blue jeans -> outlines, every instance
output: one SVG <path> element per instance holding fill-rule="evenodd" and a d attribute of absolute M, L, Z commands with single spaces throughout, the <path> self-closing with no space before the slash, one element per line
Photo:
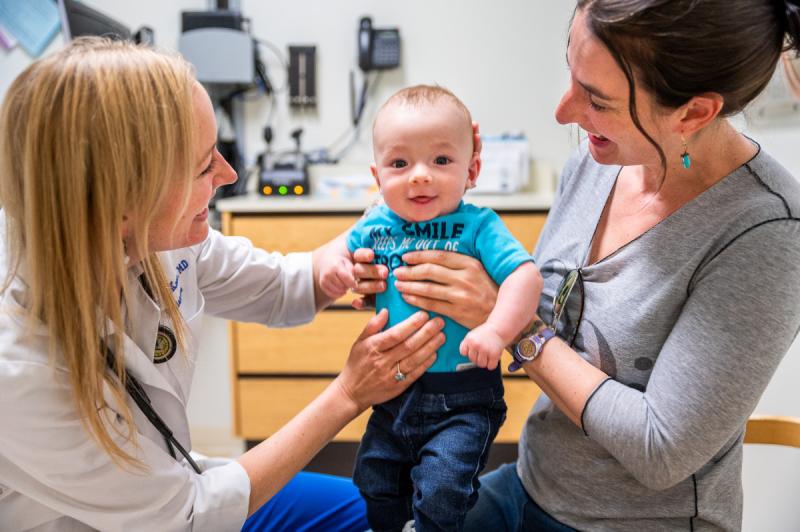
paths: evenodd
<path fill-rule="evenodd" d="M 478 502 L 468 514 L 464 526 L 464 532 L 508 531 L 513 532 L 574 532 L 574 529 L 557 521 L 538 506 L 536 502 L 527 494 L 517 474 L 515 463 L 501 465 L 498 469 L 482 476 Z"/>
<path fill-rule="evenodd" d="M 408 520 L 414 519 L 416 532 L 460 529 L 467 512 L 477 501 L 479 484 L 478 475 L 485 465 L 489 448 L 505 418 L 506 406 L 502 397 L 503 387 L 498 375 L 497 379 L 492 378 L 490 387 L 461 392 L 436 393 L 429 391 L 431 379 L 426 375 L 398 398 L 374 407 L 357 455 L 354 480 L 366 501 L 368 522 L 376 532 L 400 530 Z"/>
<path fill-rule="evenodd" d="M 330 531 L 339 532 L 363 532 L 369 528 L 366 519 L 366 507 L 357 490 L 350 479 L 315 473 L 301 472 L 248 519 L 241 530 L 248 532 L 266 531 L 275 532 L 281 531 L 292 532 Z"/>

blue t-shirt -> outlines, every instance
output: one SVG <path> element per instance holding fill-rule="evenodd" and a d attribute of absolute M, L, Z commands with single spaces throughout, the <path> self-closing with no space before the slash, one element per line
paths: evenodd
<path fill-rule="evenodd" d="M 376 310 L 385 308 L 389 310 L 388 328 L 406 319 L 418 310 L 404 301 L 394 286 L 394 268 L 405 265 L 401 256 L 409 251 L 428 250 L 441 250 L 457 252 L 477 258 L 494 281 L 499 285 L 520 265 L 532 260 L 531 256 L 507 229 L 498 215 L 490 209 L 467 204 L 462 201 L 454 212 L 423 222 L 406 222 L 383 204 L 374 208 L 358 222 L 349 235 L 347 243 L 351 252 L 359 248 L 372 248 L 375 253 L 374 264 L 385 264 L 389 270 L 386 291 L 376 296 Z M 469 330 L 444 316 L 445 322 L 444 332 L 447 341 L 438 351 L 437 359 L 428 371 L 435 372 L 455 372 L 459 364 L 469 364 L 470 360 L 459 353 L 459 345 Z"/>

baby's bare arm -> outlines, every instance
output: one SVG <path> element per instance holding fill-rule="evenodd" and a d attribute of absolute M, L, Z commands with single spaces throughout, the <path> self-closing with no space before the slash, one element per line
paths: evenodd
<path fill-rule="evenodd" d="M 530 261 L 520 266 L 509 275 L 500 286 L 496 303 L 486 322 L 502 339 L 505 345 L 512 343 L 518 336 L 520 332 L 528 326 L 537 312 L 543 284 L 541 275 L 537 267 Z"/>
<path fill-rule="evenodd" d="M 516 339 L 532 320 L 536 313 L 543 283 L 540 273 L 533 263 L 528 262 L 520 266 L 508 276 L 499 288 L 496 304 L 485 322 L 472 330 L 466 335 L 459 348 L 459 352 L 480 367 L 494 370 L 499 362 L 503 350 Z"/>

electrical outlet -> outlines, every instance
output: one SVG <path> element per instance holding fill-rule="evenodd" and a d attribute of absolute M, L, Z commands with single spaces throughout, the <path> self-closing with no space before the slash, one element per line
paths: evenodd
<path fill-rule="evenodd" d="M 315 107 L 317 102 L 316 83 L 316 46 L 289 46 L 289 54 L 290 58 L 289 67 L 289 75 L 290 105 L 294 107 Z"/>

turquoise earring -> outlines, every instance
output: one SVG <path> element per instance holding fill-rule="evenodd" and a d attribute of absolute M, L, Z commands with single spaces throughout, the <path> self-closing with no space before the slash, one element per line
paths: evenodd
<path fill-rule="evenodd" d="M 683 144 L 683 152 L 681 155 L 682 164 L 685 169 L 689 169 L 691 165 L 691 160 L 688 151 L 686 142 L 683 136 L 681 137 Z"/>

